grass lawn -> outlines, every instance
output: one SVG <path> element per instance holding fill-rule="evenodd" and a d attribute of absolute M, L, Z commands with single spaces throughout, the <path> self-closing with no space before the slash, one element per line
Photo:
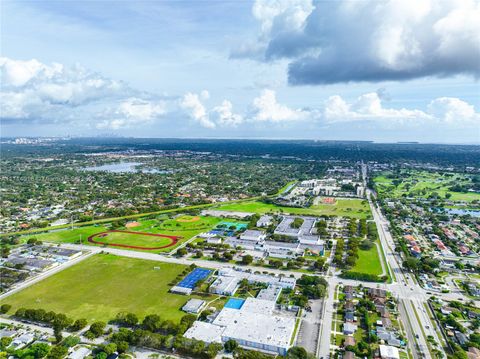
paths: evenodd
<path fill-rule="evenodd" d="M 359 257 L 356 262 L 354 267 L 350 270 L 357 272 L 372 274 L 377 275 L 381 275 L 382 271 L 381 260 L 378 253 L 377 247 L 375 245 L 369 250 L 365 250 L 359 249 L 358 251 Z"/>
<path fill-rule="evenodd" d="M 180 310 L 190 297 L 169 293 L 170 284 L 187 267 L 182 265 L 114 256 L 109 254 L 100 254 L 91 257 L 35 284 L 1 301 L 13 305 L 12 312 L 21 307 L 28 308 L 40 308 L 66 314 L 73 318 L 85 318 L 90 321 L 99 320 L 107 321 L 114 318 L 118 312 L 125 311 L 136 313 L 140 317 L 150 314 L 158 314 L 162 318 L 177 321 L 185 314 Z M 207 301 L 215 297 L 211 296 Z M 155 267 L 161 268 L 156 271 Z"/>
<path fill-rule="evenodd" d="M 413 171 L 402 171 L 401 177 L 402 181 L 398 186 L 394 186 L 392 178 L 387 178 L 386 175 L 381 175 L 374 178 L 378 191 L 388 197 L 398 198 L 404 195 L 415 197 L 420 197 L 427 198 L 434 192 L 438 194 L 440 198 L 444 198 L 448 192 L 451 195 L 450 200 L 455 201 L 466 201 L 464 202 L 480 201 L 480 193 L 468 193 L 450 191 L 449 188 L 457 184 L 469 184 L 469 179 L 465 175 L 456 173 L 451 176 L 443 176 L 438 173 L 433 173 L 425 171 Z"/>
<path fill-rule="evenodd" d="M 103 237 L 99 236 L 93 238 L 95 241 L 107 244 L 116 244 L 136 246 L 148 248 L 152 248 L 166 246 L 172 243 L 172 239 L 169 238 L 153 236 L 140 233 L 136 234 L 120 232 L 109 232 L 111 233 L 106 233 Z"/>
<path fill-rule="evenodd" d="M 129 228 L 121 227 L 115 229 L 139 232 L 143 232 L 157 234 L 162 234 L 181 237 L 176 246 L 152 251 L 155 252 L 170 251 L 182 243 L 196 235 L 214 228 L 219 223 L 225 220 L 220 218 L 203 216 L 197 218 L 199 220 L 191 221 L 193 217 L 189 216 L 180 216 L 178 217 L 161 221 L 155 219 L 139 221 L 139 226 Z M 79 243 L 81 238 L 83 244 L 97 245 L 87 242 L 87 238 L 91 235 L 112 229 L 104 226 L 88 226 L 72 229 L 63 230 L 55 232 L 38 234 L 26 236 L 21 238 L 25 241 L 33 237 L 46 242 L 75 243 Z M 95 237 L 97 241 L 149 247 L 159 247 L 164 245 L 170 243 L 170 239 L 152 236 L 144 236 L 135 234 L 119 233 L 109 233 L 107 237 L 101 238 Z M 98 246 L 103 246 L 99 243 Z"/>
<path fill-rule="evenodd" d="M 21 237 L 22 240 L 26 242 L 29 238 L 36 238 L 39 240 L 47 242 L 72 243 L 79 243 L 80 239 L 85 245 L 87 242 L 87 238 L 91 235 L 102 232 L 108 230 L 108 228 L 101 226 L 86 226 L 88 227 L 83 227 L 71 229 L 64 229 L 53 232 L 30 235 Z"/>
<path fill-rule="evenodd" d="M 305 215 L 326 215 L 343 216 L 357 218 L 367 218 L 371 217 L 370 210 L 367 202 L 359 199 L 337 199 L 336 204 L 321 204 L 312 206 L 308 208 L 299 208 L 276 206 L 278 205 L 264 203 L 259 201 L 255 201 L 238 203 L 234 203 L 222 205 L 216 208 L 217 210 L 233 211 L 250 212 L 262 214 L 271 212 L 274 213 L 285 213 Z"/>

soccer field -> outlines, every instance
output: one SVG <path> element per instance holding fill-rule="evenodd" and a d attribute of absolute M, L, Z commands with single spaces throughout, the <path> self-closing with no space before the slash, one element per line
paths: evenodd
<path fill-rule="evenodd" d="M 109 231 L 103 232 L 88 237 L 89 243 L 100 245 L 112 246 L 130 249 L 145 250 L 159 250 L 172 247 L 176 244 L 181 237 L 170 236 L 144 232 L 120 231 Z"/>
<path fill-rule="evenodd" d="M 190 297 L 169 293 L 170 285 L 187 266 L 181 265 L 122 257 L 106 254 L 99 254 L 85 260 L 37 283 L 1 301 L 13 305 L 12 312 L 21 307 L 28 308 L 40 308 L 66 314 L 73 318 L 85 318 L 90 321 L 99 320 L 107 321 L 115 318 L 117 313 L 123 311 L 132 312 L 142 317 L 148 314 L 158 314 L 161 318 L 176 321 L 186 314 L 180 310 Z"/>
<path fill-rule="evenodd" d="M 236 203 L 223 205 L 214 209 L 229 211 L 235 211 L 259 213 L 260 214 L 272 212 L 273 213 L 284 213 L 304 215 L 325 215 L 342 216 L 356 218 L 370 218 L 371 216 L 370 210 L 367 202 L 359 199 L 337 199 L 335 204 L 324 204 L 314 205 L 308 208 L 304 208 L 284 207 L 273 204 L 269 204 L 258 201 Z"/>
<path fill-rule="evenodd" d="M 212 229 L 224 219 L 214 217 L 181 215 L 181 216 L 164 220 L 151 219 L 139 221 L 137 226 L 132 228 L 126 227 L 115 228 L 118 230 L 126 232 L 109 232 L 111 229 L 106 226 L 89 226 L 72 229 L 67 229 L 54 232 L 30 235 L 21 238 L 25 241 L 33 237 L 46 242 L 75 243 L 80 243 L 101 246 L 111 244 L 121 244 L 123 249 L 143 250 L 140 247 L 150 248 L 149 251 L 159 252 L 170 251 L 185 241 L 200 233 L 208 231 Z M 173 242 L 170 238 L 148 235 L 144 233 L 153 234 L 159 234 L 171 237 L 179 237 Z M 104 232 L 107 232 L 104 237 L 97 235 Z M 140 233 L 126 233 L 129 232 L 142 232 Z M 89 237 L 94 241 L 88 241 Z"/>

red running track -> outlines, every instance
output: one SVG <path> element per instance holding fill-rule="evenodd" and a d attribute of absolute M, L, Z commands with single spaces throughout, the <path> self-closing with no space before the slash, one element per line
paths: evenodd
<path fill-rule="evenodd" d="M 88 242 L 96 244 L 111 246 L 127 248 L 133 249 L 148 250 L 157 250 L 167 248 L 175 245 L 181 237 L 177 236 L 173 236 L 161 234 L 156 234 L 144 232 L 139 232 L 119 230 L 110 230 L 94 234 L 88 237 Z M 107 243 L 99 241 L 94 240 L 95 237 L 105 237 L 109 233 L 113 232 L 124 233 L 142 235 L 159 237 L 172 239 L 170 243 L 166 245 L 158 247 L 147 247 L 128 245 L 124 244 L 112 243 Z"/>

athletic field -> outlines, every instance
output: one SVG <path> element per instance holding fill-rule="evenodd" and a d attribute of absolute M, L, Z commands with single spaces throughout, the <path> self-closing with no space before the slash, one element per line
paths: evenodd
<path fill-rule="evenodd" d="M 336 198 L 336 202 L 333 204 L 324 204 L 314 205 L 308 208 L 299 208 L 276 206 L 278 205 L 264 203 L 259 201 L 236 203 L 222 205 L 214 209 L 229 211 L 252 212 L 262 214 L 271 212 L 272 213 L 286 213 L 304 215 L 325 215 L 342 216 L 356 218 L 370 218 L 371 216 L 370 210 L 366 200 L 356 199 L 342 199 Z"/>
<path fill-rule="evenodd" d="M 106 254 L 98 254 L 83 261 L 37 283 L 1 301 L 1 304 L 8 303 L 13 306 L 12 312 L 21 307 L 28 308 L 39 308 L 67 314 L 73 318 L 85 318 L 90 321 L 99 320 L 107 321 L 114 318 L 118 312 L 124 311 L 136 313 L 140 318 L 148 314 L 158 314 L 162 318 L 177 321 L 185 314 L 180 308 L 189 300 L 187 296 L 169 293 L 170 283 L 176 281 L 176 277 L 187 267 L 182 265 L 122 257 Z"/>
<path fill-rule="evenodd" d="M 21 237 L 25 241 L 33 237 L 46 242 L 75 243 L 80 243 L 101 246 L 113 246 L 125 249 L 140 250 L 145 250 L 157 252 L 170 251 L 185 241 L 200 233 L 209 231 L 217 226 L 223 219 L 214 217 L 181 215 L 177 217 L 168 219 L 153 219 L 138 221 L 133 228 L 128 223 L 123 227 L 113 229 L 107 226 L 89 226 L 71 229 L 66 229 L 53 232 L 32 235 Z"/>

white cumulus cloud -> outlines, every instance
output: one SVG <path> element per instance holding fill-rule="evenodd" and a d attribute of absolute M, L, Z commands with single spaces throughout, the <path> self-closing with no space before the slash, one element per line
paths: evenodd
<path fill-rule="evenodd" d="M 217 123 L 221 126 L 228 126 L 235 127 L 243 123 L 243 116 L 239 114 L 233 113 L 233 106 L 231 102 L 225 99 L 220 105 L 213 108 L 212 111 L 213 116 L 216 120 Z"/>
<path fill-rule="evenodd" d="M 425 111 L 420 109 L 390 108 L 384 106 L 380 97 L 376 92 L 363 94 L 352 102 L 348 102 L 338 95 L 331 96 L 325 101 L 321 119 L 328 123 L 358 121 L 373 121 L 390 125 L 412 125 L 416 126 L 429 125 L 445 125 L 459 128 L 473 126 L 480 126 L 480 114 L 474 110 L 474 106 L 458 98 L 444 97 L 432 100 Z"/>
<path fill-rule="evenodd" d="M 166 105 L 164 101 L 155 101 L 145 100 L 140 98 L 132 97 L 121 102 L 113 111 L 109 112 L 103 116 L 107 118 L 98 123 L 96 127 L 103 129 L 107 128 L 115 130 L 122 128 L 128 128 L 137 125 L 141 125 L 153 122 L 153 121 L 166 113 Z"/>
<path fill-rule="evenodd" d="M 198 122 L 202 126 L 208 128 L 215 128 L 216 124 L 210 120 L 209 115 L 205 107 L 201 101 L 203 99 L 208 99 L 209 95 L 208 91 L 203 91 L 199 94 L 189 92 L 184 95 L 180 103 L 181 108 L 183 108 L 191 118 Z"/>
<path fill-rule="evenodd" d="M 469 104 L 461 99 L 449 97 L 442 97 L 431 101 L 428 107 L 428 111 L 436 118 L 445 123 L 459 126 L 464 125 L 476 125 L 480 129 L 480 113 L 475 112 L 474 106 Z"/>
<path fill-rule="evenodd" d="M 308 113 L 299 109 L 292 109 L 287 106 L 277 102 L 275 90 L 266 89 L 262 91 L 261 95 L 253 100 L 253 120 L 261 122 L 277 122 L 292 121 L 304 119 L 308 116 Z"/>

